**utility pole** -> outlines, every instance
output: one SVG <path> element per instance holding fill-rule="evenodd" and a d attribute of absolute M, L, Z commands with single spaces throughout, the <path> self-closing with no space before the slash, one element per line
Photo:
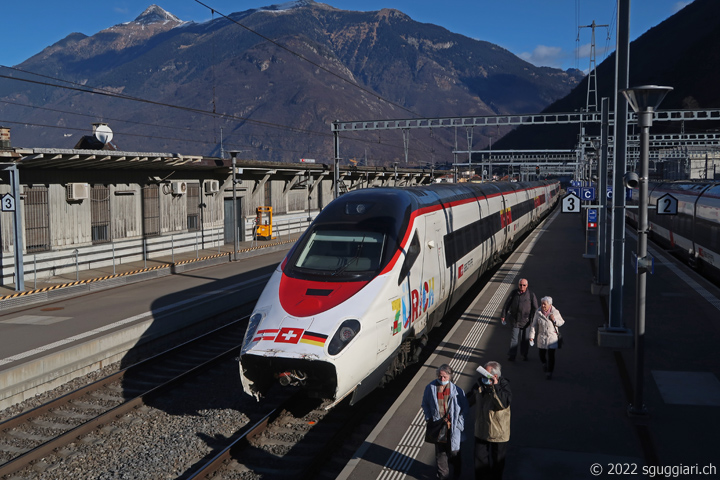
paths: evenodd
<path fill-rule="evenodd" d="M 223 141 L 223 127 L 220 127 L 220 150 L 221 150 L 220 154 L 220 158 L 224 160 L 225 157 L 223 156 L 225 155 Z"/>
<path fill-rule="evenodd" d="M 333 175 L 334 195 L 334 199 L 337 199 L 339 196 L 339 172 L 340 150 L 340 140 L 339 136 L 338 127 L 339 120 L 336 120 L 333 124 L 334 151 L 334 164 Z"/>
<path fill-rule="evenodd" d="M 597 85 L 596 68 L 596 53 L 595 32 L 596 28 L 607 27 L 610 25 L 597 25 L 593 19 L 592 25 L 580 26 L 578 28 L 578 36 L 577 40 L 579 43 L 580 32 L 582 28 L 591 28 L 592 32 L 591 37 L 590 62 L 590 67 L 588 75 L 588 84 L 586 106 L 586 111 L 598 111 Z M 609 28 L 608 30 L 608 41 L 609 39 Z"/>
<path fill-rule="evenodd" d="M 244 150 L 231 150 L 230 152 L 232 163 L 231 161 L 232 169 L 232 195 L 233 237 L 233 260 L 237 262 L 237 255 L 239 248 L 238 222 L 237 207 L 237 155 Z"/>
<path fill-rule="evenodd" d="M 403 136 L 404 150 L 405 161 L 406 165 L 408 163 L 409 137 L 410 133 L 409 129 L 403 129 L 402 132 Z"/>
<path fill-rule="evenodd" d="M 625 243 L 625 186 L 624 177 L 626 170 L 628 105 L 619 92 L 628 87 L 629 75 L 629 34 L 630 0 L 618 0 L 618 6 L 615 93 L 615 107 L 613 175 L 613 183 L 610 266 L 609 317 L 607 326 L 599 335 L 599 345 L 604 346 L 631 346 L 633 339 L 623 320 L 623 298 Z"/>

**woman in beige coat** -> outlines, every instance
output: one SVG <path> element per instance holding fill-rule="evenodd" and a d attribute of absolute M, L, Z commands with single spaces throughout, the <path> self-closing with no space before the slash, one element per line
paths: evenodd
<path fill-rule="evenodd" d="M 548 380 L 552 378 L 555 362 L 555 351 L 558 347 L 558 327 L 563 325 L 564 321 L 560 313 L 552 304 L 553 302 L 552 297 L 546 296 L 541 299 L 541 307 L 536 312 L 533 318 L 528 336 L 531 346 L 536 341 L 544 371 Z"/>

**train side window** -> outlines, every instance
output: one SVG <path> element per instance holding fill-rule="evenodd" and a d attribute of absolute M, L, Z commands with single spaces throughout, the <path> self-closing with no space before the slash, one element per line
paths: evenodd
<path fill-rule="evenodd" d="M 400 285 L 408 274 L 418 257 L 420 253 L 420 245 L 419 238 L 417 230 L 408 248 L 399 276 L 398 281 L 398 285 Z"/>

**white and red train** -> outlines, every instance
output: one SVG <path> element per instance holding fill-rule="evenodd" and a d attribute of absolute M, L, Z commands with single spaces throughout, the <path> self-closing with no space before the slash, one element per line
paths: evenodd
<path fill-rule="evenodd" d="M 655 205 L 656 209 L 650 209 L 648 215 L 650 235 L 653 240 L 667 247 L 687 260 L 695 267 L 706 270 L 709 275 L 720 280 L 720 182 L 705 182 L 675 181 L 674 182 L 654 183 L 649 185 L 649 205 Z M 678 200 L 677 215 L 668 215 L 658 214 L 658 209 L 665 208 L 665 200 L 660 199 L 668 193 Z M 627 209 L 627 216 L 636 226 L 637 222 L 637 210 Z M 638 190 L 633 190 L 633 204 L 638 205 Z"/>
<path fill-rule="evenodd" d="M 557 202 L 560 185 L 556 182 L 438 184 L 424 187 L 363 189 L 344 194 L 326 207 L 297 242 L 270 278 L 251 315 L 240 358 L 240 372 L 244 391 L 259 398 L 273 383 L 302 385 L 310 396 L 339 401 L 352 393 L 351 404 L 393 378 L 414 361 L 427 341 L 427 334 L 483 273 L 511 249 L 518 238 L 539 223 Z"/>

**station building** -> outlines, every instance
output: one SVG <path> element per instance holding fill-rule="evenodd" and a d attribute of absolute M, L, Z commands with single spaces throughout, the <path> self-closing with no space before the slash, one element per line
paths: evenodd
<path fill-rule="evenodd" d="M 232 159 L 166 153 L 121 151 L 111 141 L 104 144 L 89 134 L 71 149 L 12 147 L 9 128 L 0 127 L 0 197 L 11 196 L 11 202 L 19 211 L 18 237 L 22 242 L 22 262 L 25 282 L 46 279 L 69 272 L 169 256 L 175 253 L 216 248 L 235 242 L 232 213 L 234 199 L 238 224 L 237 238 L 240 242 L 254 240 L 257 226 L 269 221 L 267 212 L 258 218 L 258 207 L 272 207 L 272 236 L 278 238 L 303 231 L 318 212 L 335 197 L 333 164 L 305 162 L 291 163 L 263 162 L 236 158 L 236 183 L 233 187 Z M 338 190 L 340 194 L 353 189 L 384 186 L 407 186 L 431 182 L 430 171 L 349 165 L 338 168 Z M 16 284 L 15 213 L 4 206 L 0 216 L 0 285 Z M 17 176 L 19 192 L 13 192 L 11 171 Z"/>

